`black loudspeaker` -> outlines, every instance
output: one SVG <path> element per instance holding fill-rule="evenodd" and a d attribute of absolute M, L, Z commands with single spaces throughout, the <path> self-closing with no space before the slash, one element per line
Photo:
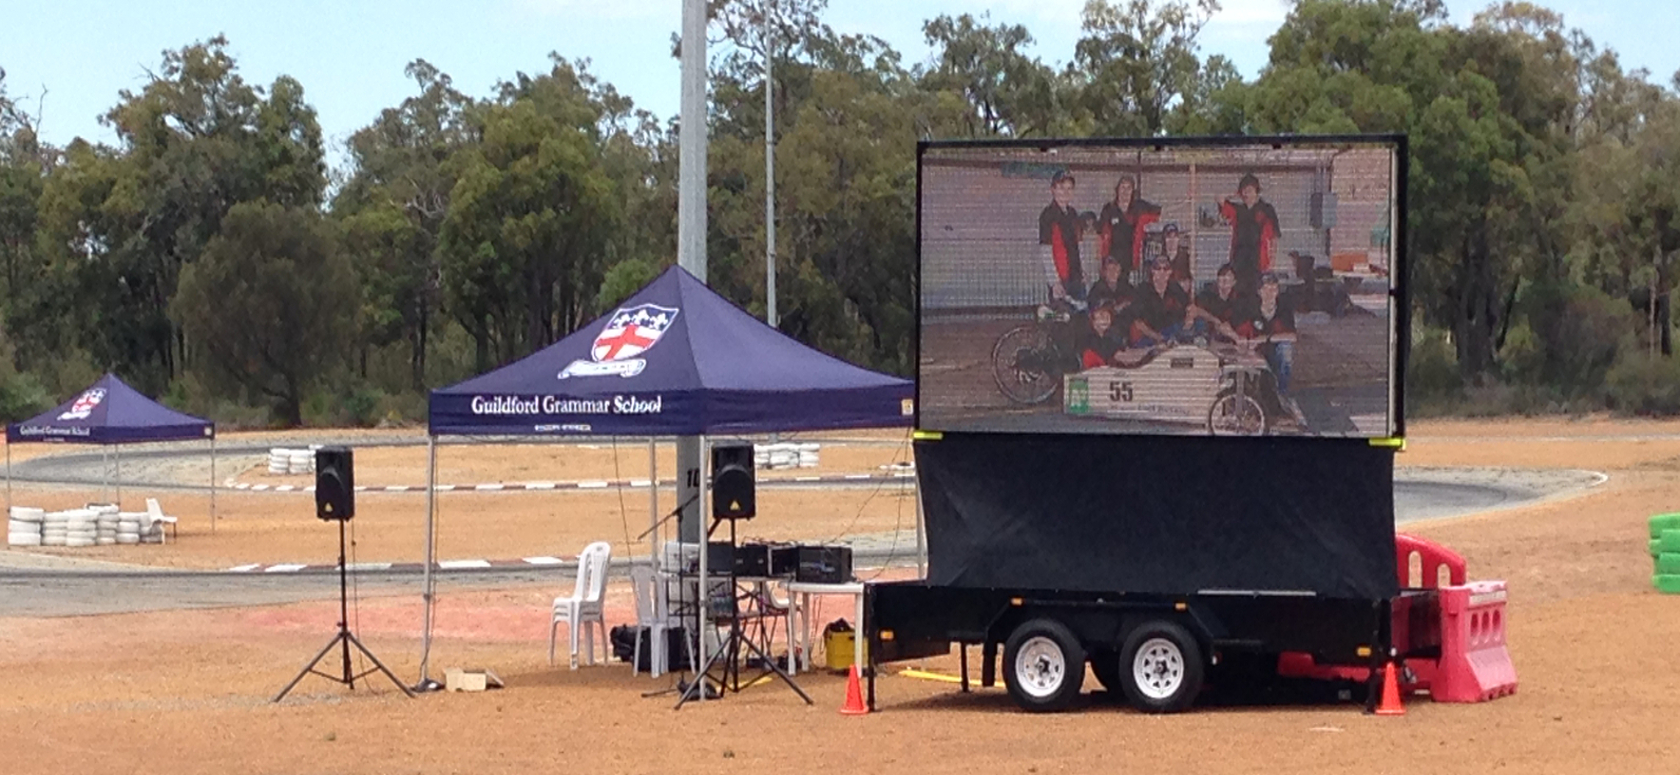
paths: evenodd
<path fill-rule="evenodd" d="M 345 447 L 324 447 L 316 451 L 316 492 L 317 518 L 329 521 L 346 521 L 353 518 L 355 509 L 352 451 Z"/>
<path fill-rule="evenodd" d="M 752 519 L 755 515 L 755 489 L 754 446 L 750 443 L 715 444 L 712 448 L 712 489 L 713 517 L 720 519 Z"/>

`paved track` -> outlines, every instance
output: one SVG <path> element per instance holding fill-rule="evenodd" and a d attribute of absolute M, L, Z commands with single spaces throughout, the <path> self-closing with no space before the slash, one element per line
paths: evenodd
<path fill-rule="evenodd" d="M 336 597 L 338 576 L 329 568 L 313 568 L 294 573 L 166 571 L 94 561 L 0 550 L 0 616 L 67 616 L 150 610 L 272 604 Z M 1433 469 L 1405 468 L 1397 470 L 1394 490 L 1397 525 L 1513 507 L 1543 499 L 1566 497 L 1602 483 L 1607 478 L 1594 472 L 1505 469 Z M 541 584 L 559 589 L 569 582 L 570 568 L 493 567 L 440 572 L 440 590 Z M 914 564 L 914 533 L 904 532 L 853 537 L 857 561 L 861 567 Z M 88 478 L 87 465 L 100 462 L 97 454 L 80 453 L 32 459 L 23 473 L 35 482 L 97 483 L 98 477 Z M 415 567 L 358 573 L 362 595 L 419 593 L 421 574 Z M 135 456 L 165 465 L 181 456 L 181 450 L 145 450 Z M 164 482 L 132 481 L 129 486 L 155 487 L 167 483 L 168 474 L 162 471 Z M 852 486 L 879 486 L 876 482 L 857 482 Z M 266 454 L 267 446 L 248 448 Z M 265 558 L 276 563 L 288 558 Z M 614 570 L 622 573 L 622 559 Z"/>

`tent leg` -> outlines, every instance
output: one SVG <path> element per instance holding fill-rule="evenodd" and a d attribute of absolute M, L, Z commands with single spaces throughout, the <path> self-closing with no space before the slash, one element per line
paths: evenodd
<path fill-rule="evenodd" d="M 429 660 L 433 629 L 434 585 L 433 571 L 435 547 L 434 521 L 436 490 L 436 437 L 428 434 L 428 461 L 425 530 L 425 563 L 423 569 L 423 597 L 424 619 L 419 688 L 425 689 L 429 681 Z"/>
<path fill-rule="evenodd" d="M 217 484 L 216 467 L 216 445 L 213 435 L 210 439 L 210 514 L 212 533 L 216 531 L 216 488 Z"/>
<path fill-rule="evenodd" d="M 649 467 L 650 549 L 650 554 L 655 571 L 661 570 L 661 543 L 659 539 L 659 488 L 657 468 L 657 442 L 655 437 L 650 436 L 648 445 L 649 461 Z"/>
<path fill-rule="evenodd" d="M 119 446 L 114 448 L 115 468 L 115 493 L 116 497 L 115 502 L 120 512 L 121 509 L 121 466 L 120 453 L 121 447 Z"/>
<path fill-rule="evenodd" d="M 11 443 L 8 439 L 6 446 L 6 502 L 8 519 L 10 519 L 13 503 L 12 498 Z"/>

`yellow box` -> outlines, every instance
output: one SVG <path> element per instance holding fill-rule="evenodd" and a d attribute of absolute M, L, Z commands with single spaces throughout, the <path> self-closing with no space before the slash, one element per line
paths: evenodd
<path fill-rule="evenodd" d="M 855 647 L 855 631 L 830 631 L 825 633 L 824 645 L 827 668 L 834 671 L 845 671 L 852 666 Z M 864 652 L 867 661 L 867 644 L 866 642 Z"/>

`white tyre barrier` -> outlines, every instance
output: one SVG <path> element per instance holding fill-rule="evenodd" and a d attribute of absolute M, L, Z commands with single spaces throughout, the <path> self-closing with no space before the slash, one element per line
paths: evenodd
<path fill-rule="evenodd" d="M 38 533 L 9 533 L 7 543 L 11 546 L 41 546 L 43 541 L 42 536 Z"/>

